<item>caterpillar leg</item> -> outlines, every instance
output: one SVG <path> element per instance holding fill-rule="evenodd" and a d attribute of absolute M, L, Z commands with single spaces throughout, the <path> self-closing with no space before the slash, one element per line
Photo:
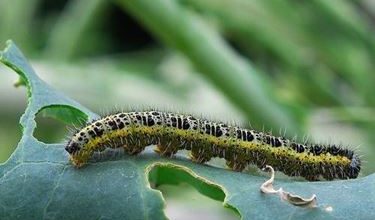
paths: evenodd
<path fill-rule="evenodd" d="M 306 180 L 311 181 L 318 181 L 319 180 L 319 176 L 309 175 L 311 176 L 306 176 L 306 178 L 305 176 Z"/>
<path fill-rule="evenodd" d="M 81 168 L 82 166 L 86 164 L 86 162 L 84 161 L 82 161 L 73 157 L 74 156 L 70 156 L 70 160 L 73 165 L 77 168 Z"/>
<path fill-rule="evenodd" d="M 136 155 L 140 153 L 144 150 L 146 146 L 138 145 L 132 145 L 134 146 L 128 145 L 123 145 L 124 150 L 127 154 L 132 155 Z"/>
<path fill-rule="evenodd" d="M 243 171 L 247 165 L 248 164 L 244 161 L 227 161 L 226 164 L 231 170 L 239 172 Z"/>
<path fill-rule="evenodd" d="M 155 150 L 154 151 L 160 155 L 162 156 L 169 157 L 170 157 L 177 153 L 178 149 L 179 148 L 174 147 L 171 143 L 168 143 L 164 145 L 158 144 Z"/>
<path fill-rule="evenodd" d="M 190 155 L 190 159 L 194 162 L 202 164 L 208 162 L 211 158 L 212 157 L 209 153 L 204 151 L 205 150 L 199 149 L 194 149 L 194 147 L 191 151 Z"/>

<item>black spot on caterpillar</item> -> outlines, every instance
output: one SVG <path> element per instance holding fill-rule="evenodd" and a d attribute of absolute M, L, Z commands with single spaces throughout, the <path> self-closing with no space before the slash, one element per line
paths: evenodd
<path fill-rule="evenodd" d="M 248 164 L 254 164 L 261 168 L 267 164 L 290 176 L 301 176 L 309 180 L 314 181 L 323 178 L 327 180 L 356 178 L 360 172 L 361 164 L 360 157 L 351 150 L 334 145 L 310 144 L 312 143 L 303 144 L 294 142 L 283 137 L 278 137 L 265 133 L 252 130 L 196 118 L 192 116 L 155 111 L 148 111 L 144 112 L 123 112 L 107 116 L 86 125 L 72 136 L 65 148 L 70 155 L 74 165 L 81 168 L 96 151 L 102 151 L 108 148 L 124 148 L 125 152 L 132 155 L 142 152 L 146 146 L 153 144 L 157 145 L 156 152 L 163 156 L 170 156 L 183 149 L 191 151 L 191 159 L 198 163 L 204 163 L 215 157 L 224 158 L 231 169 L 235 171 L 242 171 Z"/>

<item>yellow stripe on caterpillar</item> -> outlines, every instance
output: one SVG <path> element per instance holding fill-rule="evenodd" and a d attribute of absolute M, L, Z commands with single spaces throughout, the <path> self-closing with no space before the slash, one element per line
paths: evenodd
<path fill-rule="evenodd" d="M 322 178 L 329 180 L 337 178 L 341 179 L 356 178 L 360 172 L 361 162 L 358 155 L 351 150 L 332 145 L 312 144 L 313 143 L 300 144 L 283 137 L 277 137 L 270 134 L 252 130 L 196 118 L 192 116 L 156 111 L 147 111 L 143 112 L 122 112 L 104 117 L 89 124 L 76 132 L 70 139 L 65 149 L 70 153 L 73 164 L 78 167 L 83 166 L 95 152 L 102 151 L 108 148 L 123 148 L 127 154 L 133 155 L 142 152 L 146 146 L 153 144 L 157 145 L 156 152 L 164 156 L 171 156 L 182 149 L 191 151 L 191 160 L 200 163 L 204 163 L 215 157 L 224 158 L 231 169 L 237 171 L 242 171 L 248 164 L 254 164 L 261 168 L 267 164 L 290 176 L 301 176 L 309 180 L 318 180 Z"/>

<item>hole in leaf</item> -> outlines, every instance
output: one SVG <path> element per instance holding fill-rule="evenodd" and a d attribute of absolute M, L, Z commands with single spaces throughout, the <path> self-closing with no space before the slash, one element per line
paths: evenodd
<path fill-rule="evenodd" d="M 10 69 L 1 68 L 0 87 L 0 116 L 1 120 L 0 127 L 0 163 L 5 162 L 17 146 L 17 144 L 21 138 L 22 134 L 22 130 L 19 124 L 19 120 L 22 114 L 26 107 L 27 100 L 25 93 L 27 91 L 26 87 L 22 87 L 16 88 L 13 85 L 15 81 L 20 77 L 13 73 L 7 74 L 3 74 L 3 72 L 11 72 Z"/>
<path fill-rule="evenodd" d="M 168 218 L 173 219 L 239 219 L 240 215 L 236 209 L 228 205 L 224 208 L 223 203 L 226 194 L 218 186 L 207 183 L 193 176 L 189 173 L 181 168 L 175 167 L 168 165 L 158 164 L 149 171 L 149 178 L 150 184 L 153 188 L 161 191 L 166 202 L 166 214 Z"/>
<path fill-rule="evenodd" d="M 36 120 L 37 126 L 34 132 L 34 137 L 41 141 L 45 143 L 56 143 L 60 142 L 65 139 L 68 132 L 68 127 L 72 127 L 70 125 L 79 126 L 83 124 L 87 121 L 87 116 L 82 112 L 70 106 L 56 105 L 45 107 L 41 110 L 40 110 L 36 116 Z"/>

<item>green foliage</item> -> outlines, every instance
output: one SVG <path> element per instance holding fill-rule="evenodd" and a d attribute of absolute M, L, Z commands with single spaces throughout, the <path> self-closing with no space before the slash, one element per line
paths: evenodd
<path fill-rule="evenodd" d="M 170 159 L 161 158 L 150 151 L 137 157 L 125 156 L 111 160 L 103 160 L 96 163 L 92 163 L 81 169 L 75 169 L 69 162 L 68 156 L 64 149 L 64 144 L 45 144 L 35 139 L 32 135 L 36 125 L 34 117 L 42 109 L 52 109 L 47 114 L 68 122 L 84 119 L 91 120 L 99 116 L 55 90 L 38 78 L 19 50 L 11 41 L 6 48 L 0 55 L 0 61 L 18 73 L 25 81 L 29 91 L 29 104 L 20 122 L 23 129 L 23 135 L 16 150 L 6 163 L 0 165 L 0 219 L 7 219 L 164 219 L 163 209 L 164 205 L 161 193 L 150 188 L 149 178 L 157 183 L 172 183 L 167 179 L 177 179 L 190 183 L 202 193 L 220 201 L 225 193 L 224 205 L 236 209 L 244 219 L 276 218 L 281 219 L 372 219 L 375 215 L 375 189 L 371 186 L 375 185 L 375 174 L 355 180 L 324 182 L 301 182 L 279 181 L 276 186 L 280 185 L 286 190 L 306 196 L 317 194 L 319 207 L 314 209 L 304 209 L 281 202 L 278 198 L 261 194 L 258 188 L 266 178 L 242 173 L 233 172 L 223 169 L 195 164 L 182 158 Z M 332 207 L 332 211 L 327 211 L 325 207 Z"/>
<path fill-rule="evenodd" d="M 297 131 L 296 116 L 289 113 L 278 104 L 270 91 L 271 89 L 251 65 L 243 61 L 224 41 L 218 33 L 213 30 L 206 24 L 195 14 L 185 9 L 180 5 L 173 1 L 163 1 L 158 4 L 150 4 L 147 0 L 134 2 L 126 1 L 119 2 L 137 17 L 163 41 L 170 46 L 181 51 L 186 55 L 199 71 L 205 73 L 205 77 L 212 82 L 218 87 L 238 106 L 246 112 L 252 112 L 252 123 L 256 126 L 260 126 L 264 123 L 270 125 L 278 126 L 288 124 L 291 131 Z"/>

